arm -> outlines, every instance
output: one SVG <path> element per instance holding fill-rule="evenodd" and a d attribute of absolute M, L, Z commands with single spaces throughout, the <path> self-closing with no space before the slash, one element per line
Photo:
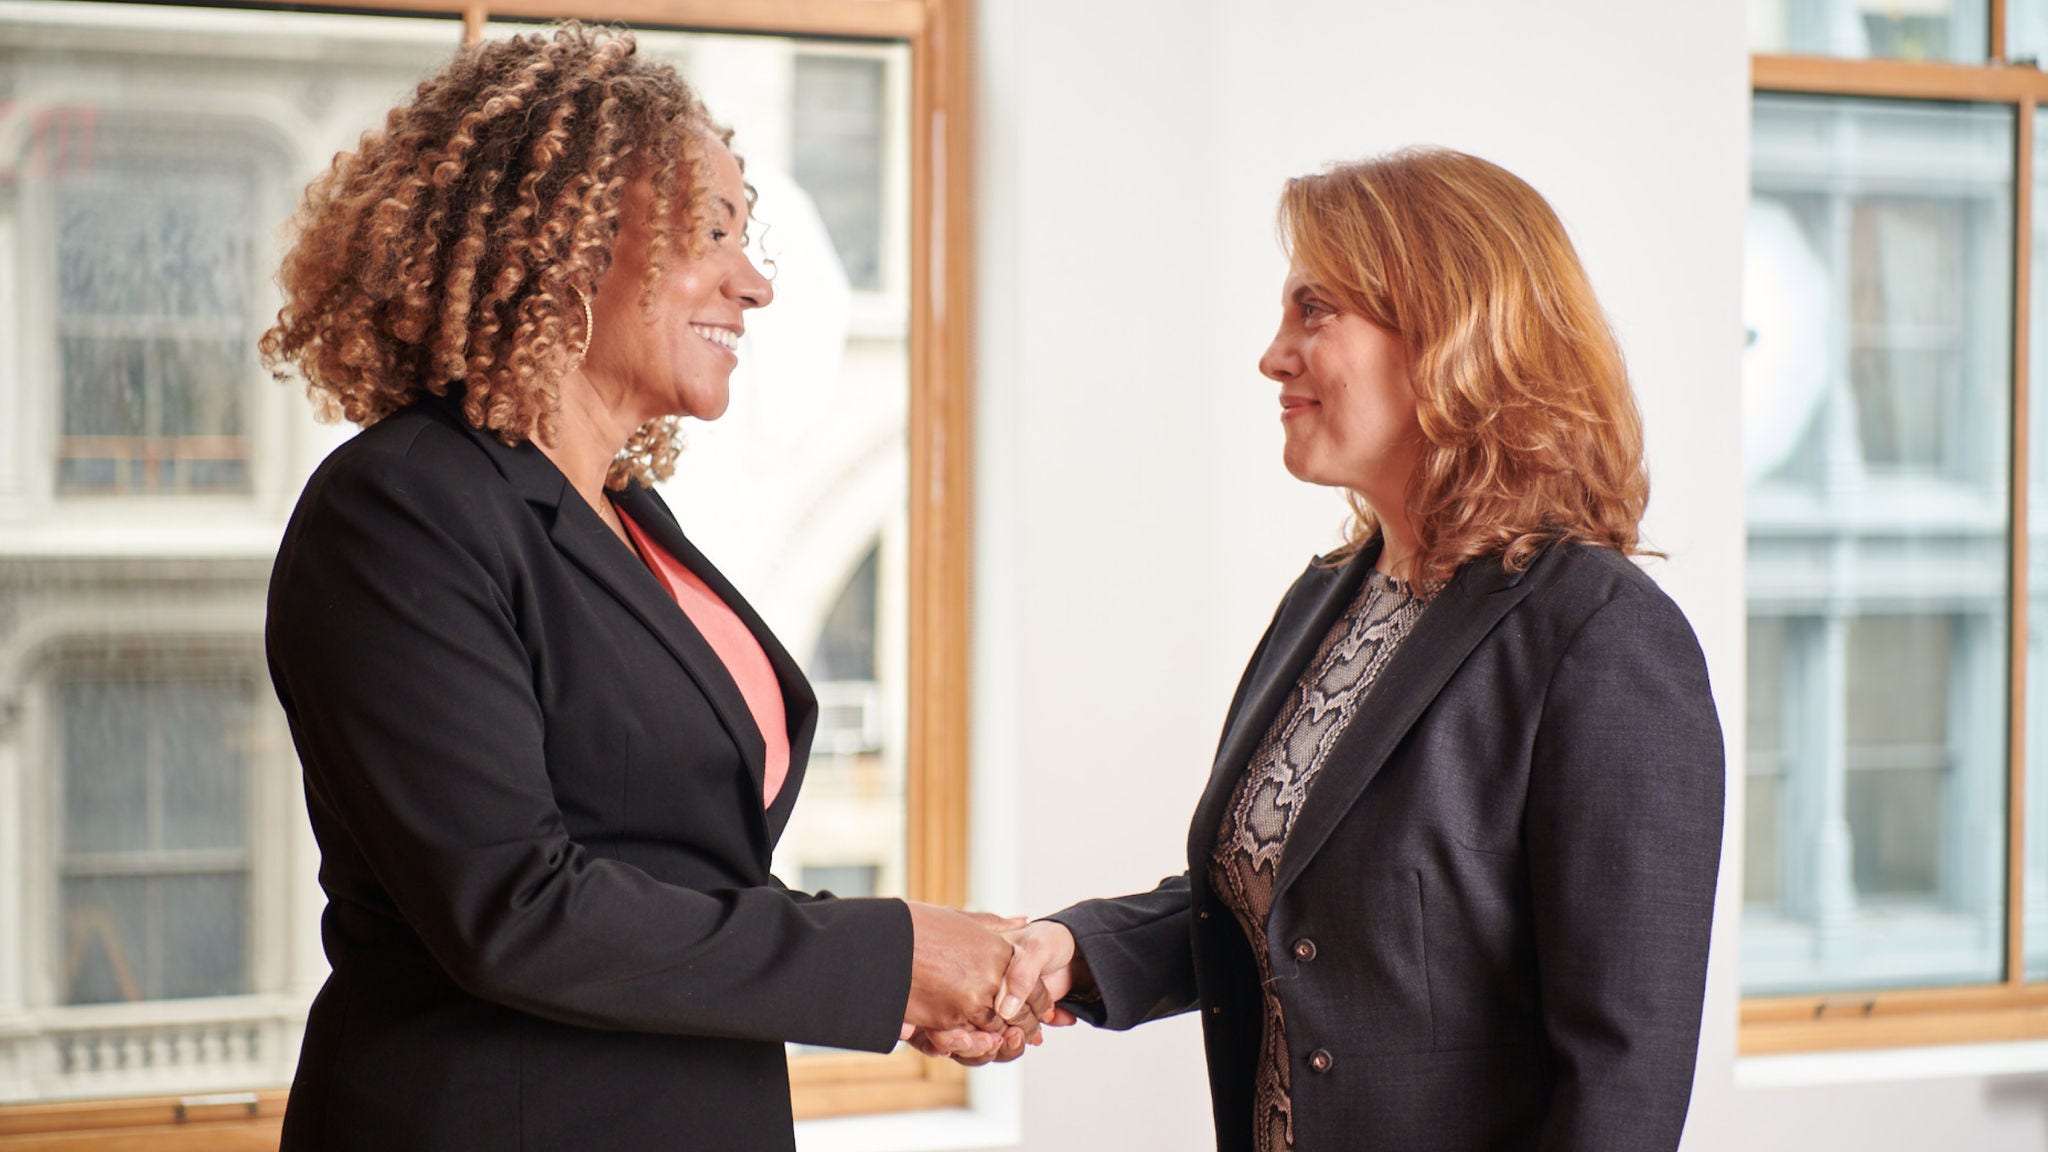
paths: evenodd
<path fill-rule="evenodd" d="M 1547 1151 L 1675 1149 L 1683 1128 L 1693 1079 L 1722 830 L 1724 770 L 1721 736 L 1702 656 L 1683 615 L 1660 595 L 1630 590 L 1603 606 L 1579 629 L 1553 675 L 1533 749 L 1526 826 L 1544 1024 L 1557 1059 L 1558 1080 L 1539 1148 Z"/>
<path fill-rule="evenodd" d="M 910 996 L 913 918 L 903 902 L 890 900 L 799 901 L 777 886 L 700 891 L 664 883 L 620 861 L 593 858 L 568 836 L 550 786 L 533 665 L 517 634 L 508 595 L 513 583 L 487 527 L 497 508 L 488 494 L 453 491 L 413 459 L 388 456 L 330 473 L 289 543 L 274 579 L 268 637 L 274 678 L 291 717 L 315 803 L 331 815 L 411 928 L 453 980 L 477 997 L 580 1026 L 817 1043 L 882 1051 L 893 1046 Z"/>

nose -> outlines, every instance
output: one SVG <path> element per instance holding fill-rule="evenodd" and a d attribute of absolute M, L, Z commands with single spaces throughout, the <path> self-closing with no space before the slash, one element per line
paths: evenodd
<path fill-rule="evenodd" d="M 739 301 L 743 309 L 765 307 L 773 301 L 775 295 L 771 281 L 762 275 L 749 256 L 740 254 L 740 268 L 727 280 L 727 293 Z"/>
<path fill-rule="evenodd" d="M 1258 368 L 1262 375 L 1277 382 L 1286 383 L 1298 376 L 1298 358 L 1283 332 L 1276 335 L 1258 361 Z"/>

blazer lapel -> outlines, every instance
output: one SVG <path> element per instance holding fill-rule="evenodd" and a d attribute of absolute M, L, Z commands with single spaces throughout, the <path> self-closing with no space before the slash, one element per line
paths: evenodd
<path fill-rule="evenodd" d="M 699 633 L 659 579 L 572 489 L 563 473 L 533 444 L 506 446 L 493 435 L 470 426 L 452 399 L 436 398 L 430 402 L 485 450 L 499 470 L 530 505 L 544 511 L 551 541 L 566 556 L 637 617 L 694 680 L 739 750 L 759 794 L 765 778 L 765 744 L 737 685 L 706 639 Z M 703 575 L 702 558 L 691 549 L 686 563 Z M 657 538 L 666 546 L 681 533 L 676 530 Z M 664 513 L 652 519 L 673 527 L 673 519 Z"/>
<path fill-rule="evenodd" d="M 1385 665 L 1313 783 L 1283 849 L 1273 894 L 1274 904 L 1311 861 L 1386 762 L 1390 754 L 1477 645 L 1528 592 L 1521 573 L 1509 573 L 1495 559 L 1485 558 L 1466 563 L 1421 617 Z"/>
<path fill-rule="evenodd" d="M 1312 565 L 1297 582 L 1275 620 L 1264 657 L 1246 674 L 1252 678 L 1242 705 L 1226 720 L 1226 729 L 1189 833 L 1189 859 L 1198 871 L 1210 853 L 1228 800 L 1248 762 L 1289 693 L 1295 689 L 1301 672 L 1378 559 L 1379 545 L 1375 541 L 1340 566 Z"/>
<path fill-rule="evenodd" d="M 705 582 L 733 611 L 761 646 L 775 672 L 783 696 L 790 752 L 789 773 L 768 813 L 771 844 L 778 839 L 787 824 L 805 772 L 818 718 L 816 694 L 800 667 L 742 595 L 687 538 L 674 515 L 658 493 L 632 482 L 615 500 L 659 544 Z M 762 753 L 748 762 L 758 785 L 765 792 L 765 745 L 759 745 L 758 729 L 735 684 L 732 690 Z"/>

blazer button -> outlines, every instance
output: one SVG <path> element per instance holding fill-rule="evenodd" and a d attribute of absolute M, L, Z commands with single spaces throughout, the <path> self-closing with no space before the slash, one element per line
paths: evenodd
<path fill-rule="evenodd" d="M 1198 913 L 1199 919 L 1205 921 L 1210 919 L 1210 914 L 1208 911 L 1204 910 Z"/>
<path fill-rule="evenodd" d="M 1308 1056 L 1308 1066 L 1317 1073 L 1326 1073 L 1334 1066 L 1334 1057 L 1325 1049 L 1316 1049 Z"/>
<path fill-rule="evenodd" d="M 1317 954 L 1317 948 L 1313 941 L 1304 937 L 1293 944 L 1293 955 L 1298 961 L 1306 963 L 1315 959 Z"/>

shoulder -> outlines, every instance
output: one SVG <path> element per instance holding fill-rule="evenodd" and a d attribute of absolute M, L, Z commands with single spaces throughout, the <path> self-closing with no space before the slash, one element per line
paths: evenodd
<path fill-rule="evenodd" d="M 1539 556 L 1521 578 L 1524 594 L 1513 615 L 1521 618 L 1518 633 L 1541 641 L 1557 653 L 1621 647 L 1676 649 L 1696 657 L 1700 649 L 1687 619 L 1674 601 L 1638 563 L 1614 549 L 1594 545 L 1566 542 L 1552 546 Z"/>
<path fill-rule="evenodd" d="M 489 452 L 468 430 L 423 404 L 415 404 L 359 432 L 334 450 L 309 479 L 286 530 L 279 557 L 281 572 L 295 554 L 341 550 L 384 554 L 447 550 L 469 554 L 487 563 L 501 552 L 505 535 L 525 512 L 523 500 L 495 465 Z"/>
<path fill-rule="evenodd" d="M 494 476 L 502 480 L 487 451 L 468 430 L 455 425 L 448 416 L 416 403 L 357 433 L 334 450 L 315 473 L 315 480 L 442 479 L 455 484 L 474 483 Z"/>
<path fill-rule="evenodd" d="M 1523 578 L 1529 584 L 1529 599 L 1554 612 L 1586 618 L 1611 606 L 1637 611 L 1679 613 L 1676 605 L 1646 570 L 1632 559 L 1609 547 L 1564 541 L 1546 550 L 1531 566 Z"/>
<path fill-rule="evenodd" d="M 1602 669 L 1617 676 L 1674 677 L 1704 686 L 1707 674 L 1703 652 L 1688 620 L 1666 591 L 1636 562 L 1614 550 L 1593 545 L 1567 544 L 1551 548 L 1524 576 L 1531 586 L 1522 606 L 1543 622 L 1539 630 L 1552 638 L 1553 676 L 1567 668 Z"/>
<path fill-rule="evenodd" d="M 301 496 L 294 520 L 317 516 L 327 511 L 360 511 L 401 506 L 440 519 L 472 519 L 488 516 L 492 507 L 520 504 L 514 489 L 477 436 L 448 415 L 419 402 L 364 429 L 337 447 L 315 471 Z"/>

